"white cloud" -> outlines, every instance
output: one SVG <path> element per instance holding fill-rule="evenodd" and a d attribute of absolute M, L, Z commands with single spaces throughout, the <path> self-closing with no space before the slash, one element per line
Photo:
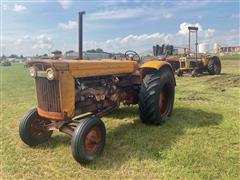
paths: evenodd
<path fill-rule="evenodd" d="M 202 15 L 198 15 L 197 18 L 201 20 L 203 17 Z"/>
<path fill-rule="evenodd" d="M 78 23 L 75 21 L 70 21 L 72 20 L 68 21 L 67 23 L 59 23 L 59 26 L 60 28 L 69 30 L 72 29 L 77 28 Z"/>
<path fill-rule="evenodd" d="M 6 46 L 6 44 L 2 43 L 0 43 L 0 47 L 3 48 L 7 47 Z"/>
<path fill-rule="evenodd" d="M 24 34 L 23 39 L 28 40 L 32 39 L 31 38 L 29 35 L 25 35 Z"/>
<path fill-rule="evenodd" d="M 15 40 L 14 38 L 14 43 L 15 47 L 19 47 L 24 46 L 32 47 L 32 49 L 49 50 L 53 48 L 53 42 L 52 38 L 44 34 L 40 34 L 42 35 L 34 36 L 25 35 L 20 38 L 19 38 Z"/>
<path fill-rule="evenodd" d="M 211 27 L 205 28 L 199 23 L 192 23 L 184 22 L 179 25 L 179 29 L 174 33 L 162 33 L 158 32 L 150 34 L 139 34 L 141 35 L 132 34 L 122 37 L 118 37 L 114 38 L 104 41 L 99 42 L 95 41 L 90 41 L 84 42 L 84 49 L 102 48 L 106 51 L 111 52 L 123 52 L 129 49 L 135 50 L 140 53 L 147 50 L 151 50 L 153 45 L 158 44 L 172 44 L 177 47 L 188 47 L 188 34 L 185 28 L 189 25 L 197 25 L 199 28 L 199 43 L 208 43 L 211 48 L 211 44 L 215 43 L 219 43 L 221 45 L 239 45 L 239 31 L 237 28 L 225 33 L 217 31 Z M 14 53 L 27 55 L 34 54 L 39 54 L 48 53 L 55 48 L 63 50 L 75 49 L 75 45 L 72 45 L 72 43 L 67 43 L 65 48 L 63 43 L 59 43 L 59 39 L 63 40 L 65 39 L 57 38 L 58 43 L 53 43 L 55 42 L 47 32 L 37 36 L 29 34 L 13 35 L 5 37 L 5 47 L 3 50 L 3 54 L 12 54 Z"/>
<path fill-rule="evenodd" d="M 53 48 L 53 42 L 52 38 L 49 37 L 43 34 L 42 34 L 38 36 L 33 38 L 34 46 L 33 44 L 33 49 L 49 50 Z"/>
<path fill-rule="evenodd" d="M 23 40 L 21 39 L 17 39 L 14 43 L 15 46 L 17 46 L 21 44 L 22 44 Z"/>
<path fill-rule="evenodd" d="M 135 35 L 131 34 L 125 37 L 112 39 L 102 42 L 94 42 L 96 41 L 88 42 L 84 42 L 84 46 L 86 50 L 87 49 L 98 48 L 98 47 L 102 48 L 107 51 L 114 52 L 125 51 L 129 49 L 132 49 L 138 51 L 143 51 L 147 49 L 151 49 L 152 45 L 158 43 L 164 43 L 168 41 L 169 36 L 166 35 L 162 33 L 152 33 L 154 34 L 149 34 Z"/>
<path fill-rule="evenodd" d="M 175 33 L 171 34 L 157 33 L 149 34 L 135 35 L 131 34 L 125 37 L 120 38 L 120 37 L 112 39 L 102 42 L 94 42 L 96 41 L 88 42 L 84 42 L 84 45 L 85 49 L 89 49 L 96 48 L 100 47 L 107 51 L 111 52 L 115 52 L 124 51 L 130 49 L 137 50 L 135 51 L 142 52 L 151 49 L 154 44 L 173 44 L 174 46 L 187 47 L 188 41 L 188 26 L 195 26 L 199 27 L 199 42 L 212 43 L 217 41 L 217 36 L 215 36 L 216 30 L 212 29 L 203 29 L 203 27 L 198 23 L 194 24 L 186 23 L 188 22 L 184 22 L 179 25 L 179 31 Z"/>
<path fill-rule="evenodd" d="M 194 24 L 186 23 L 188 22 L 184 22 L 180 24 L 180 31 L 179 29 L 178 34 L 180 34 L 184 35 L 188 34 L 189 31 L 188 28 L 190 26 L 198 27 L 198 30 L 201 31 L 202 31 L 202 26 L 198 23 Z"/>
<path fill-rule="evenodd" d="M 144 13 L 144 9 L 140 8 L 133 8 L 131 9 L 120 9 L 110 10 L 102 11 L 94 13 L 91 13 L 89 16 L 90 19 L 93 20 L 106 19 L 104 20 L 115 19 L 125 19 L 130 18 L 137 17 L 142 14 Z"/>
<path fill-rule="evenodd" d="M 193 24 L 185 22 L 184 22 L 180 24 L 180 29 L 177 34 L 178 35 L 184 35 L 184 36 L 188 35 L 189 32 L 188 27 L 191 26 L 198 27 L 199 40 L 210 41 L 208 40 L 206 39 L 209 38 L 213 37 L 216 32 L 216 30 L 214 29 L 209 28 L 207 29 L 203 29 L 200 23 Z"/>
<path fill-rule="evenodd" d="M 157 9 L 150 7 L 141 7 L 137 8 L 121 8 L 123 9 L 118 8 L 114 8 L 110 10 L 100 11 L 88 14 L 87 16 L 88 16 L 90 20 L 114 20 L 123 19 L 136 18 L 140 18 L 150 20 L 155 20 L 163 18 L 167 19 L 172 18 L 174 14 L 171 12 L 166 12 L 160 11 Z"/>
<path fill-rule="evenodd" d="M 174 17 L 173 16 L 173 14 L 168 12 L 164 13 L 162 13 L 162 16 L 167 19 Z"/>
<path fill-rule="evenodd" d="M 2 8 L 4 11 L 8 10 L 8 5 L 7 4 L 3 4 L 2 7 Z"/>
<path fill-rule="evenodd" d="M 235 19 L 239 19 L 240 18 L 240 14 L 232 14 L 231 18 Z"/>
<path fill-rule="evenodd" d="M 14 54 L 20 54 L 27 55 L 40 54 L 49 53 L 52 49 L 53 51 L 54 43 L 54 42 L 50 35 L 46 34 L 34 35 L 25 34 L 19 35 L 20 34 L 15 34 L 11 36 L 9 36 L 4 40 L 5 46 L 6 47 L 2 48 L 4 54 L 9 54 L 7 55 Z"/>
<path fill-rule="evenodd" d="M 24 5 L 18 4 L 14 4 L 14 6 L 13 11 L 18 12 L 20 12 L 26 10 L 26 7 Z"/>
<path fill-rule="evenodd" d="M 63 9 L 67 9 L 71 6 L 72 2 L 71 0 L 59 0 L 59 2 Z"/>

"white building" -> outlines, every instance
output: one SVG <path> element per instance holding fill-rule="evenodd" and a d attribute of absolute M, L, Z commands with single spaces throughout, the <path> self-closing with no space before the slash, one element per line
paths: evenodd
<path fill-rule="evenodd" d="M 199 53 L 204 53 L 205 54 L 209 53 L 209 44 L 205 43 L 200 43 L 202 44 L 199 44 L 198 50 L 199 48 Z"/>

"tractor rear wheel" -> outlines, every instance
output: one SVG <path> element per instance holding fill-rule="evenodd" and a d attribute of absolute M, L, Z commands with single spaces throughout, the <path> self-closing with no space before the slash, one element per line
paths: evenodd
<path fill-rule="evenodd" d="M 140 117 L 143 123 L 148 124 L 157 125 L 161 124 L 165 122 L 167 117 L 171 115 L 173 109 L 175 90 L 175 83 L 174 76 L 170 69 L 168 67 L 164 67 L 158 71 L 153 72 L 155 73 L 148 74 L 144 77 L 142 85 L 140 90 L 139 97 L 139 105 Z"/>
<path fill-rule="evenodd" d="M 216 56 L 215 56 L 211 58 L 208 63 L 208 71 L 210 75 L 220 74 L 221 70 L 221 64 L 220 59 Z"/>
<path fill-rule="evenodd" d="M 92 117 L 84 119 L 83 119 L 77 127 L 74 132 L 71 142 L 72 156 L 73 154 L 74 159 L 80 163 L 85 164 L 90 162 L 94 160 L 99 156 L 100 156 L 103 151 L 105 145 L 105 141 L 106 131 L 104 123 L 97 117 Z"/>
<path fill-rule="evenodd" d="M 38 115 L 37 110 L 36 108 L 33 109 L 27 112 L 21 121 L 19 127 L 19 131 L 20 137 L 24 143 L 25 143 L 30 146 L 35 146 L 39 144 L 41 144 L 45 142 L 51 137 L 52 133 L 52 131 L 47 130 L 45 127 L 46 125 L 50 123 L 50 122 L 42 118 Z"/>

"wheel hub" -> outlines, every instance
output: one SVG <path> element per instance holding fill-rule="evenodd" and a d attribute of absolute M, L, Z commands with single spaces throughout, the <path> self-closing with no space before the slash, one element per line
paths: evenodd
<path fill-rule="evenodd" d="M 85 149 L 87 154 L 94 154 L 96 152 L 100 145 L 101 137 L 101 133 L 99 128 L 97 127 L 95 127 L 91 129 L 86 136 L 84 146 L 85 144 Z"/>
<path fill-rule="evenodd" d="M 160 94 L 159 102 L 160 112 L 161 114 L 165 114 L 167 107 L 167 101 L 166 94 L 163 90 Z"/>
<path fill-rule="evenodd" d="M 30 126 L 30 131 L 33 136 L 38 137 L 36 136 L 41 136 L 41 134 L 42 134 L 47 130 L 43 127 L 47 124 L 46 123 L 45 121 L 38 118 L 36 118 L 32 123 Z"/>

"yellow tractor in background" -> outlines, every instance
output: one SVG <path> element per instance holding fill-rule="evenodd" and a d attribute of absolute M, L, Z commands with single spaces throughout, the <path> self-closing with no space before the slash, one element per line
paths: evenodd
<path fill-rule="evenodd" d="M 198 41 L 197 43 L 198 35 L 198 27 L 193 27 L 189 26 L 188 28 L 189 32 L 189 52 L 187 56 L 185 57 L 180 57 L 179 60 L 179 67 L 176 71 L 176 73 L 178 76 L 182 76 L 184 72 L 185 73 L 192 73 L 190 74 L 194 77 L 205 72 L 207 72 L 211 75 L 220 74 L 221 70 L 221 62 L 219 58 L 220 57 L 215 56 L 203 55 L 198 56 Z M 196 37 L 195 36 L 196 41 L 195 46 L 195 53 L 191 53 L 191 33 L 195 33 Z"/>
<path fill-rule="evenodd" d="M 171 45 L 153 46 L 154 56 L 160 54 L 159 59 L 163 61 L 165 61 L 171 64 L 173 69 L 176 73 L 178 76 L 182 76 L 184 74 L 190 74 L 194 77 L 204 73 L 208 73 L 211 75 L 217 75 L 221 73 L 221 62 L 218 56 L 212 56 L 198 53 L 198 45 L 197 38 L 198 27 L 188 27 L 189 33 L 189 46 L 188 48 L 184 48 L 184 54 L 179 54 L 175 52 L 179 49 L 173 49 L 175 48 Z M 194 38 L 196 39 L 195 46 L 195 52 L 191 51 L 191 33 L 195 33 L 196 37 Z M 156 53 L 159 52 L 161 53 Z"/>
<path fill-rule="evenodd" d="M 71 146 L 72 154 L 75 160 L 81 163 L 87 163 L 96 159 L 103 151 L 105 143 L 106 129 L 101 117 L 117 109 L 121 104 L 125 105 L 138 104 L 139 108 L 140 118 L 143 123 L 151 125 L 158 125 L 164 123 L 171 114 L 173 109 L 176 81 L 175 83 L 174 73 L 169 63 L 157 60 L 140 64 L 140 57 L 135 51 L 129 51 L 125 53 L 125 58 L 121 60 L 101 59 L 103 60 L 82 60 L 82 15 L 85 13 L 79 13 L 79 60 L 41 60 L 31 61 L 27 63 L 31 76 L 35 81 L 37 101 L 37 105 L 26 113 L 19 125 L 19 133 L 21 138 L 24 143 L 30 146 L 34 146 L 46 142 L 51 136 L 54 130 L 58 130 L 72 137 L 71 142 Z"/>

